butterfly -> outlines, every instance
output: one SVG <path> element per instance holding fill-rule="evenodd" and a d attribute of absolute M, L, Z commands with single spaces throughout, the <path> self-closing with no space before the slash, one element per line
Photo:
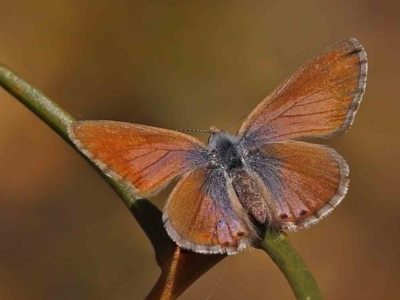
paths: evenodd
<path fill-rule="evenodd" d="M 334 150 L 325 146 L 298 141 L 304 138 L 326 138 L 343 133 L 351 126 L 365 90 L 367 71 L 367 56 L 361 44 L 354 37 L 334 44 L 306 63 L 262 101 L 246 118 L 235 136 L 223 130 L 213 129 L 207 145 L 194 137 L 177 131 L 135 124 L 111 121 L 77 121 L 69 127 L 69 137 L 81 151 L 107 174 L 128 186 L 135 197 L 146 198 L 156 195 L 174 179 L 178 177 L 178 182 L 169 196 L 163 212 L 163 220 L 169 236 L 181 247 L 195 252 L 208 254 L 217 253 L 233 254 L 257 243 L 258 233 L 255 224 L 265 224 L 274 229 L 296 231 L 311 226 L 327 215 L 340 203 L 347 191 L 349 169 L 345 160 Z"/>

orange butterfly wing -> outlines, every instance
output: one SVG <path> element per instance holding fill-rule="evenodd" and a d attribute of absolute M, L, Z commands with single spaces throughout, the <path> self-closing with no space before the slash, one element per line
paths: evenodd
<path fill-rule="evenodd" d="M 73 124 L 69 130 L 69 135 L 77 147 L 88 157 L 110 176 L 128 183 L 136 197 L 142 198 L 149 197 L 156 194 L 161 190 L 174 178 L 192 169 L 200 166 L 208 161 L 206 146 L 195 138 L 175 131 L 141 125 L 110 121 L 81 121 Z"/>
<path fill-rule="evenodd" d="M 256 231 L 255 231 L 247 213 L 241 205 L 233 189 L 232 184 L 221 169 L 212 169 L 200 168 L 183 175 L 171 194 L 164 209 L 163 217 L 166 229 L 171 238 L 181 247 L 200 253 L 224 253 L 233 254 L 241 250 L 252 244 L 257 237 Z"/>
<path fill-rule="evenodd" d="M 334 150 L 324 146 L 295 141 L 288 141 L 268 144 L 260 148 L 259 155 L 255 155 L 249 162 L 251 167 L 261 178 L 274 200 L 268 202 L 269 208 L 272 215 L 269 220 L 272 226 L 285 229 L 294 230 L 306 228 L 315 223 L 332 211 L 335 206 L 339 204 L 347 191 L 348 179 L 348 166 L 344 159 Z"/>
<path fill-rule="evenodd" d="M 244 122 L 238 132 L 238 137 L 244 138 L 251 144 L 263 145 L 267 143 L 295 138 L 310 137 L 328 137 L 346 131 L 351 125 L 365 89 L 367 70 L 367 56 L 361 44 L 355 39 L 347 39 L 339 42 L 330 47 L 304 65 L 291 77 L 276 89 L 253 110 Z"/>

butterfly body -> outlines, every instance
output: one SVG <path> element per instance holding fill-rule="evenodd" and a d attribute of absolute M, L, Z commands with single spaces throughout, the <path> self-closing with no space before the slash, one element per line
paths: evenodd
<path fill-rule="evenodd" d="M 252 217 L 259 223 L 264 224 L 267 220 L 267 214 L 269 217 L 270 225 L 273 225 L 274 221 L 268 209 L 265 199 L 267 198 L 266 192 L 264 191 L 262 182 L 255 172 L 254 166 L 258 163 L 258 159 L 262 154 L 260 149 L 254 147 L 249 150 L 243 145 L 243 141 L 224 131 L 220 131 L 213 134 L 210 138 L 208 147 L 211 159 L 208 168 L 212 170 L 219 167 L 221 176 L 227 178 L 228 184 L 232 186 L 241 204 Z M 263 167 L 264 173 L 268 168 L 273 170 L 273 159 L 271 159 L 268 166 Z M 279 176 L 276 172 L 273 176 Z"/>
<path fill-rule="evenodd" d="M 367 70 L 367 58 L 364 50 L 356 39 L 348 39 L 336 43 L 305 64 L 287 80 L 262 101 L 247 117 L 235 136 L 220 130 L 213 130 L 207 145 L 195 138 L 176 131 L 142 125 L 110 121 L 82 121 L 71 124 L 68 135 L 79 149 L 108 175 L 126 184 L 138 199 L 154 196 L 175 178 L 180 178 L 165 204 L 163 218 L 168 234 L 179 246 L 200 253 L 222 253 L 233 254 L 257 243 L 258 235 L 255 224 L 265 224 L 269 227 L 294 231 L 311 226 L 327 215 L 340 203 L 347 191 L 349 169 L 345 160 L 334 150 L 324 146 L 297 141 L 298 138 L 321 137 L 325 138 L 345 132 L 351 126 L 365 89 Z"/>

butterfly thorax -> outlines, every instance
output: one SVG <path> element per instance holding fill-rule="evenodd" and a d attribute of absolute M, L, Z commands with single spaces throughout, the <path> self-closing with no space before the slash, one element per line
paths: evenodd
<path fill-rule="evenodd" d="M 213 166 L 223 168 L 227 173 L 235 169 L 239 169 L 243 167 L 242 159 L 242 155 L 239 147 L 238 146 L 238 139 L 234 136 L 224 131 L 220 131 L 212 134 L 209 140 L 208 148 L 211 153 Z"/>

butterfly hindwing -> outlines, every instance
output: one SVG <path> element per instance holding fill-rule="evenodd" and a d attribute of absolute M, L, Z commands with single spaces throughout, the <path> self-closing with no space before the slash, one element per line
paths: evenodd
<path fill-rule="evenodd" d="M 232 254 L 237 252 L 252 244 L 253 240 L 258 237 L 246 212 L 241 205 L 232 187 L 231 183 L 220 169 L 213 169 L 199 168 L 183 175 L 171 194 L 164 209 L 163 217 L 167 231 L 172 239 L 183 248 L 202 253 L 225 253 Z"/>
<path fill-rule="evenodd" d="M 268 222 L 275 227 L 292 230 L 306 228 L 315 223 L 332 211 L 335 206 L 339 204 L 347 191 L 348 179 L 348 166 L 344 159 L 334 150 L 324 146 L 295 141 L 288 141 L 269 144 L 259 149 L 258 155 L 254 154 L 248 161 L 251 167 L 262 179 L 266 187 L 273 196 L 274 201 L 269 206 L 274 213 Z"/>

